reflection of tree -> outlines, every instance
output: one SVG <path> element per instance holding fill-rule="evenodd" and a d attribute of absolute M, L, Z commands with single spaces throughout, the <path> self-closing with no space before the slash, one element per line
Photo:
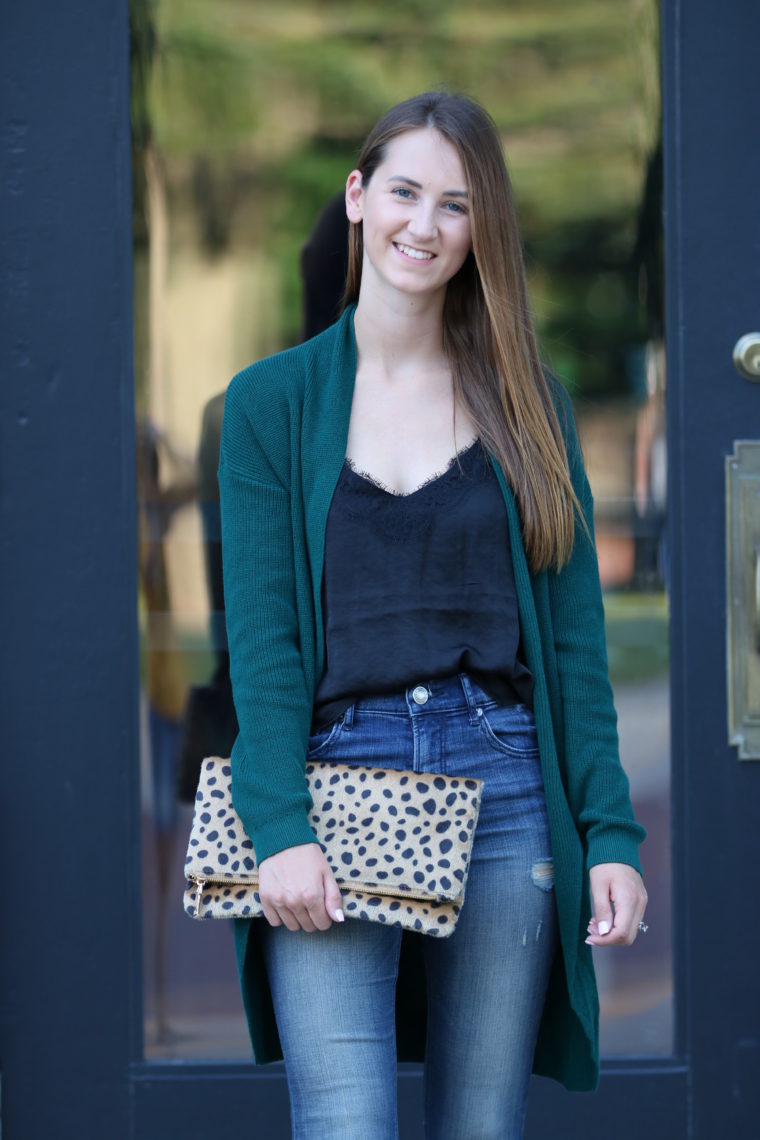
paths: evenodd
<path fill-rule="evenodd" d="M 448 0 L 396 0 L 380 5 L 371 0 L 315 0 L 311 3 L 252 4 L 247 0 L 132 0 L 133 36 L 145 58 L 157 61 L 148 78 L 145 103 L 166 171 L 170 210 L 193 214 L 200 247 L 217 254 L 229 244 L 266 253 L 283 296 L 280 342 L 297 339 L 300 313 L 298 250 L 323 204 L 342 183 L 364 132 L 379 113 L 403 96 L 445 82 L 483 100 L 502 130 L 514 173 L 525 233 L 538 319 L 549 355 L 560 371 L 589 392 L 625 386 L 624 351 L 642 335 L 636 279 L 629 267 L 647 155 L 654 147 L 659 117 L 657 0 L 601 0 L 575 7 L 562 0 L 478 0 L 463 7 Z"/>
<path fill-rule="evenodd" d="M 130 0 L 131 112 L 134 241 L 136 249 L 148 251 L 148 276 L 146 286 L 135 290 L 135 348 L 138 409 L 161 426 L 168 422 L 166 402 L 168 318 L 166 308 L 169 239 L 164 164 L 155 139 L 151 93 L 152 73 L 158 48 L 155 20 L 156 0 Z"/>
<path fill-rule="evenodd" d="M 152 139 L 151 113 L 149 103 L 150 75 L 156 48 L 156 34 L 153 16 L 154 3 L 150 0 L 130 0 L 130 111 L 131 125 L 132 171 L 133 234 L 135 243 L 143 245 L 147 242 L 147 224 L 145 212 L 145 190 L 143 170 L 144 155 Z"/>
<path fill-rule="evenodd" d="M 639 213 L 636 240 L 632 255 L 632 263 L 638 274 L 639 298 L 644 311 L 648 335 L 653 339 L 660 339 L 664 333 L 664 252 L 662 219 L 663 207 L 663 158 L 662 137 L 649 157 Z"/>
<path fill-rule="evenodd" d="M 134 266 L 135 283 L 134 296 L 134 318 L 135 384 L 138 411 L 143 415 L 148 416 L 149 370 L 147 356 L 149 339 L 148 334 L 149 283 L 142 279 L 143 258 L 139 256 L 149 249 L 147 157 L 153 145 L 152 114 L 150 104 L 151 71 L 156 50 L 156 36 L 153 14 L 154 5 L 152 0 L 130 0 L 130 76 L 131 154 Z"/>

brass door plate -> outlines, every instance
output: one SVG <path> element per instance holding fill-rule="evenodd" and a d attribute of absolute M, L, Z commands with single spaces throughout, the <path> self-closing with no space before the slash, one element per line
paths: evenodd
<path fill-rule="evenodd" d="M 739 760 L 760 760 L 760 441 L 734 440 L 734 453 L 726 458 L 726 552 L 728 719 L 729 743 L 738 747 Z"/>

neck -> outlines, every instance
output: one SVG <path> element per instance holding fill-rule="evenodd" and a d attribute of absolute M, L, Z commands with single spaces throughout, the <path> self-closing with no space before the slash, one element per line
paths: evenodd
<path fill-rule="evenodd" d="M 379 368 L 390 378 L 401 373 L 441 367 L 445 362 L 443 351 L 443 328 L 442 315 L 444 294 L 431 298 L 401 297 L 397 296 L 379 303 L 376 297 L 370 302 L 362 290 L 357 305 L 354 321 L 358 355 L 363 363 L 370 363 Z"/>

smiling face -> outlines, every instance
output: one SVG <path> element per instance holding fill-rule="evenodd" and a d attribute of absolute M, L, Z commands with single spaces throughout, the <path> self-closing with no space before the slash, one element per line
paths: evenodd
<path fill-rule="evenodd" d="M 443 295 L 447 284 L 462 266 L 471 247 L 469 203 L 463 167 L 457 149 L 435 129 L 423 128 L 399 134 L 388 143 L 382 162 L 375 169 L 367 186 L 358 170 L 352 172 L 347 183 L 346 202 L 349 221 L 362 224 L 363 240 L 362 290 L 390 290 L 413 295 Z"/>

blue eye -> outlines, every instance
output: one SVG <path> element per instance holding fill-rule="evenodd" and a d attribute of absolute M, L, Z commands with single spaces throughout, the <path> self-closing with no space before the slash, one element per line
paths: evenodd
<path fill-rule="evenodd" d="M 392 193 L 397 196 L 404 198 L 409 198 L 413 197 L 412 192 L 409 188 L 401 186 L 393 189 Z"/>
<path fill-rule="evenodd" d="M 458 214 L 465 214 L 466 212 L 463 206 L 459 203 L 455 201 L 450 201 L 445 204 L 445 208 L 450 212 Z"/>

